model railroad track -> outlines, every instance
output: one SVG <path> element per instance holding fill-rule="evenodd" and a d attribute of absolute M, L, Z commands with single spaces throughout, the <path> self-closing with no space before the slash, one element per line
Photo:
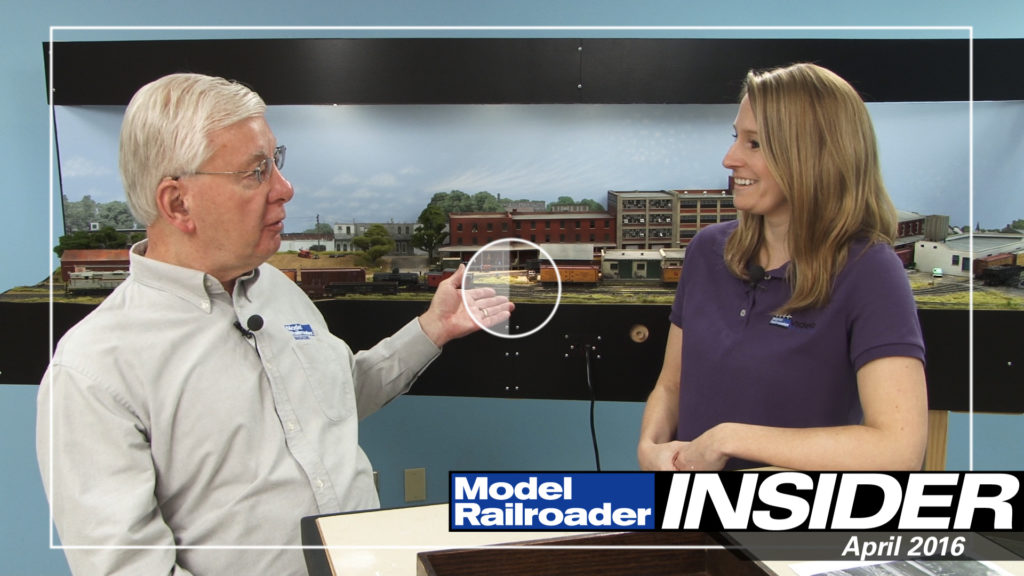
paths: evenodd
<path fill-rule="evenodd" d="M 613 296 L 619 299 L 626 300 L 637 298 L 660 296 L 672 296 L 675 292 L 674 287 L 654 283 L 648 284 L 626 283 L 607 284 L 603 283 L 598 285 L 582 285 L 562 284 L 562 296 Z M 513 284 L 508 287 L 508 295 L 513 301 L 517 299 L 536 298 L 554 299 L 558 292 L 557 285 L 535 284 Z M 504 287 L 497 290 L 503 291 Z"/>
<path fill-rule="evenodd" d="M 933 295 L 952 294 L 970 291 L 970 286 L 966 283 L 945 283 L 914 289 L 913 292 L 916 295 Z"/>

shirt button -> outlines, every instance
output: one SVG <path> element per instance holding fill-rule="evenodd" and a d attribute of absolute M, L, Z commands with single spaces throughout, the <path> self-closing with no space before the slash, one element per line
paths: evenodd
<path fill-rule="evenodd" d="M 745 309 L 741 309 L 740 314 L 739 312 L 740 317 L 745 317 L 747 313 L 747 310 Z"/>
<path fill-rule="evenodd" d="M 324 483 L 321 478 L 317 478 L 316 482 L 318 489 L 322 490 L 324 487 Z"/>
<path fill-rule="evenodd" d="M 296 429 L 296 425 L 292 422 L 289 422 L 287 425 L 289 431 L 293 431 Z"/>

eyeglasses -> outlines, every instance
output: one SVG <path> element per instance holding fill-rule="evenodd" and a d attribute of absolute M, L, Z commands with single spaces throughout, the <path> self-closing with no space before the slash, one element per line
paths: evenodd
<path fill-rule="evenodd" d="M 264 158 L 254 170 L 234 171 L 194 171 L 188 175 L 242 175 L 246 177 L 252 176 L 256 179 L 257 185 L 262 184 L 264 180 L 269 179 L 271 169 L 270 162 L 271 158 Z M 272 159 L 274 165 L 279 170 L 283 169 L 286 155 L 286 146 L 280 145 L 275 148 Z M 181 177 L 177 176 L 172 178 L 176 180 Z"/>

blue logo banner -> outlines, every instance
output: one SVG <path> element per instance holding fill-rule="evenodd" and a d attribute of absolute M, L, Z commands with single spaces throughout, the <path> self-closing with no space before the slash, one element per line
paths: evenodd
<path fill-rule="evenodd" d="M 469 473 L 451 472 L 450 477 L 450 531 L 502 530 L 557 531 L 588 530 L 651 530 L 655 528 L 655 482 L 653 473 L 595 473 L 581 472 L 551 473 Z"/>
<path fill-rule="evenodd" d="M 295 340 L 309 340 L 315 335 L 311 325 L 299 323 L 294 323 L 285 325 L 286 330 L 290 332 Z"/>

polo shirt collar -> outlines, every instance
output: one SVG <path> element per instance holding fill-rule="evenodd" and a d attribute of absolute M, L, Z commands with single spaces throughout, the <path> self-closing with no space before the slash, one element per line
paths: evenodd
<path fill-rule="evenodd" d="M 770 276 L 772 278 L 777 278 L 782 279 L 786 277 L 787 272 L 790 265 L 789 260 L 780 266 L 774 269 L 766 271 L 766 275 Z"/>

